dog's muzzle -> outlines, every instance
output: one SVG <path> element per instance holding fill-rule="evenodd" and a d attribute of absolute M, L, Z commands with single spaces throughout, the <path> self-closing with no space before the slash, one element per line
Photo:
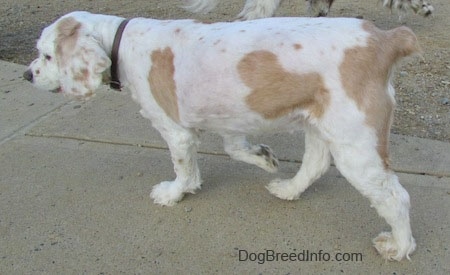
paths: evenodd
<path fill-rule="evenodd" d="M 32 83 L 33 83 L 33 77 L 34 79 L 33 72 L 29 69 L 23 73 L 23 78 L 28 81 Z M 58 93 L 62 92 L 61 87 L 59 87 L 53 90 L 50 90 L 50 92 L 54 93 Z"/>

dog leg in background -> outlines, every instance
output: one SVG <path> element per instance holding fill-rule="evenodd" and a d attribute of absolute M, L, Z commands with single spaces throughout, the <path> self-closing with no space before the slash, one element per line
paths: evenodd
<path fill-rule="evenodd" d="M 294 178 L 285 180 L 275 179 L 266 187 L 272 194 L 281 199 L 290 200 L 298 199 L 301 194 L 316 180 L 326 172 L 330 165 L 330 160 L 331 158 L 329 149 L 327 144 L 314 129 L 306 128 L 305 131 L 305 152 L 300 170 L 297 173 Z"/>
<path fill-rule="evenodd" d="M 403 12 L 403 15 L 407 10 L 408 8 L 412 9 L 415 13 L 420 15 L 426 17 L 432 14 L 434 10 L 434 7 L 426 0 L 383 0 L 383 6 L 388 8 L 391 9 L 397 9 L 400 13 L 400 20 Z"/>
<path fill-rule="evenodd" d="M 308 4 L 308 8 L 309 12 L 314 14 L 315 16 L 322 17 L 326 17 L 330 11 L 332 5 L 334 0 L 307 0 Z"/>
<path fill-rule="evenodd" d="M 371 206 L 375 208 L 380 216 L 383 217 L 392 228 L 392 232 L 382 232 L 378 237 L 373 240 L 375 247 L 382 257 L 389 260 L 395 260 L 399 261 L 405 257 L 409 259 L 409 255 L 415 250 L 415 241 L 412 235 L 409 216 L 410 200 L 409 194 L 400 184 L 397 177 L 391 171 L 384 167 L 383 163 L 376 150 L 376 146 L 367 146 L 366 142 L 360 140 L 356 140 L 350 144 L 345 144 L 331 143 L 330 148 L 337 167 L 342 174 L 358 191 L 370 200 Z"/>
<path fill-rule="evenodd" d="M 249 20 L 268 17 L 272 17 L 279 5 L 282 0 L 247 0 L 243 9 L 237 16 L 237 20 Z"/>
<path fill-rule="evenodd" d="M 189 129 L 185 129 L 169 119 L 165 119 L 167 120 L 162 124 L 153 123 L 153 125 L 160 133 L 169 146 L 170 151 L 176 177 L 175 181 L 165 181 L 154 186 L 150 195 L 156 204 L 171 206 L 182 199 L 185 193 L 195 193 L 196 190 L 201 188 L 201 179 L 197 161 L 197 149 L 199 141 L 197 135 Z"/>
<path fill-rule="evenodd" d="M 229 154 L 231 158 L 251 164 L 255 165 L 269 172 L 274 173 L 278 170 L 278 161 L 271 149 L 271 148 L 266 145 L 261 144 L 257 145 L 251 145 L 247 140 L 245 136 L 241 136 L 223 135 L 224 147 L 225 151 Z"/>
<path fill-rule="evenodd" d="M 246 0 L 243 10 L 238 14 L 236 20 L 249 20 L 268 17 L 272 17 L 279 5 L 282 0 Z M 218 4 L 219 0 L 184 0 L 184 8 L 189 11 L 195 13 L 207 13 L 213 10 Z"/>

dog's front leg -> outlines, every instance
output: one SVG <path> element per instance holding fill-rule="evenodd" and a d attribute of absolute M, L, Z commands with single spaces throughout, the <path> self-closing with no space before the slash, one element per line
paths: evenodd
<path fill-rule="evenodd" d="M 160 133 L 167 143 L 169 147 L 174 168 L 176 175 L 176 179 L 173 181 L 165 181 L 154 186 L 150 195 L 156 204 L 167 206 L 171 206 L 182 199 L 185 193 L 195 193 L 195 191 L 201 187 L 201 181 L 199 169 L 197 163 L 197 147 L 199 142 L 197 136 L 192 130 L 184 128 L 171 121 L 163 125 L 153 124 L 153 125 Z"/>

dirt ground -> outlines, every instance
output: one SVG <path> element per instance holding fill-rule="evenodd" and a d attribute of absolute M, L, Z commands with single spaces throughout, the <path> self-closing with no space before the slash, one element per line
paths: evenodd
<path fill-rule="evenodd" d="M 406 61 L 398 68 L 395 80 L 397 107 L 392 133 L 435 139 L 450 142 L 450 15 L 450 3 L 446 0 L 432 0 L 435 11 L 434 17 L 423 18 L 409 12 L 399 20 L 398 14 L 383 8 L 377 0 L 337 0 L 333 6 L 330 16 L 335 17 L 354 17 L 359 16 L 372 21 L 378 26 L 383 29 L 393 28 L 402 24 L 410 27 L 417 35 L 424 51 L 423 58 L 414 58 Z M 60 16 L 68 12 L 76 10 L 84 10 L 96 13 L 113 14 L 129 18 L 134 17 L 148 17 L 164 19 L 169 18 L 197 18 L 202 20 L 223 21 L 230 21 L 237 15 L 243 6 L 244 0 L 231 0 L 223 1 L 215 11 L 205 15 L 197 15 L 187 12 L 181 8 L 182 0 L 127 0 L 117 1 L 95 0 L 74 1 L 70 0 L 53 1 L 47 0 L 6 0 L 0 7 L 0 59 L 26 65 L 37 55 L 34 47 L 42 29 Z M 284 0 L 275 16 L 310 16 L 303 0 Z"/>

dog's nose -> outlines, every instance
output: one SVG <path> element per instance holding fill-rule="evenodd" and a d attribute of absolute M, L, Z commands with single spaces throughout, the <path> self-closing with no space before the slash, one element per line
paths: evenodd
<path fill-rule="evenodd" d="M 31 82 L 33 81 L 33 74 L 31 70 L 30 69 L 26 71 L 25 71 L 23 75 L 24 79 L 25 79 Z"/>

